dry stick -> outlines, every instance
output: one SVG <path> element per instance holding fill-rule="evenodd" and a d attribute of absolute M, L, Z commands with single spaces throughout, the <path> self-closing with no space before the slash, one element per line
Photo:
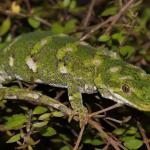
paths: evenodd
<path fill-rule="evenodd" d="M 89 38 L 90 35 L 98 30 L 110 22 L 112 22 L 109 26 L 109 28 L 104 32 L 107 33 L 111 31 L 109 30 L 111 30 L 113 26 L 125 12 L 130 6 L 134 1 L 135 0 L 130 0 L 119 12 L 117 15 L 110 17 L 108 19 L 92 28 L 91 30 L 80 39 L 82 41 L 88 38 Z"/>
<path fill-rule="evenodd" d="M 29 15 L 21 13 L 13 13 L 13 12 L 9 10 L 5 10 L 4 12 L 4 10 L 0 10 L 0 12 L 6 15 L 14 16 L 12 15 L 14 15 L 26 18 L 31 17 L 32 17 L 36 20 L 44 24 L 49 27 L 51 27 L 51 25 L 47 20 L 43 19 L 40 17 L 33 15 L 34 16 L 30 15 Z"/>
<path fill-rule="evenodd" d="M 150 146 L 149 141 L 145 133 L 145 131 L 140 123 L 141 122 L 137 122 L 137 125 L 142 136 L 144 142 L 147 148 L 147 150 L 150 150 Z"/>
<path fill-rule="evenodd" d="M 108 19 L 101 23 L 95 26 L 86 34 L 82 37 L 81 37 L 80 41 L 82 41 L 90 37 L 90 35 L 98 30 L 113 20 L 113 17 L 109 17 Z"/>
<path fill-rule="evenodd" d="M 34 103 L 40 105 L 45 105 L 45 106 L 54 108 L 61 111 L 63 113 L 69 116 L 72 114 L 72 110 L 70 109 L 66 106 L 60 102 L 56 100 L 45 95 L 42 95 L 41 93 L 33 91 L 31 91 L 27 89 L 10 88 L 4 87 L 6 88 L 0 88 L 0 100 L 3 99 L 10 100 L 14 100 L 25 101 L 30 103 Z"/>
<path fill-rule="evenodd" d="M 83 28 L 87 27 L 92 15 L 94 6 L 95 6 L 96 0 L 91 0 L 91 3 L 89 5 L 89 10 L 88 8 L 87 13 L 85 19 L 83 21 Z"/>
<path fill-rule="evenodd" d="M 26 4 L 28 11 L 31 12 L 31 6 L 29 0 L 23 0 Z"/>
<path fill-rule="evenodd" d="M 98 131 L 102 136 L 101 135 L 102 139 L 104 137 L 107 141 L 108 142 L 116 149 L 114 150 L 120 150 L 119 145 L 121 144 L 117 142 L 113 139 L 104 131 L 103 130 L 101 126 L 99 125 L 100 124 L 92 120 L 89 120 L 88 123 L 97 130 L 98 130 Z"/>
<path fill-rule="evenodd" d="M 117 103 L 111 106 L 106 108 L 99 111 L 97 111 L 93 113 L 92 113 L 88 116 L 92 117 L 104 112 L 117 108 L 123 105 L 119 103 Z"/>
<path fill-rule="evenodd" d="M 78 150 L 80 142 L 81 142 L 83 134 L 85 127 L 85 125 L 83 125 L 80 131 L 78 138 L 74 147 L 73 150 Z"/>
<path fill-rule="evenodd" d="M 132 0 L 128 1 L 124 7 L 122 7 L 118 14 L 114 16 L 114 18 L 108 28 L 106 29 L 105 34 L 108 33 L 110 33 L 111 30 L 114 25 L 126 11 L 131 5 L 134 1 L 135 0 Z"/>

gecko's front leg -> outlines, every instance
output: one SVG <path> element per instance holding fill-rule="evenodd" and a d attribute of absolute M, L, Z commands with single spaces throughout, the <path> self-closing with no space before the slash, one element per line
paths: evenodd
<path fill-rule="evenodd" d="M 73 115 L 78 115 L 80 123 L 80 127 L 82 127 L 85 123 L 87 119 L 88 115 L 88 111 L 87 109 L 83 104 L 82 96 L 80 90 L 79 92 L 79 88 L 77 84 L 71 83 L 73 84 L 69 84 L 68 86 L 68 90 L 69 100 L 74 113 L 72 115 L 73 118 Z"/>

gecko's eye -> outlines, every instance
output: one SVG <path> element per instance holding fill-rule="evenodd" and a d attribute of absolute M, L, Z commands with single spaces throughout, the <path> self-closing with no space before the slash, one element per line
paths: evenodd
<path fill-rule="evenodd" d="M 121 87 L 121 90 L 125 93 L 129 93 L 130 92 L 130 88 L 129 85 L 125 84 Z"/>

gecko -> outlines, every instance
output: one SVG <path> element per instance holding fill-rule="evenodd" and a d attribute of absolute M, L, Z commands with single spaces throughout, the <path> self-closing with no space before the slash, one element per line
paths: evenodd
<path fill-rule="evenodd" d="M 53 34 L 47 31 L 37 31 L 34 32 L 23 34 L 14 39 L 12 42 L 0 50 L 0 87 L 3 87 L 3 85 L 6 81 L 10 82 L 15 79 L 29 83 L 33 83 L 40 84 L 42 83 L 56 87 L 60 87 L 67 88 L 69 101 L 74 112 L 79 115 L 81 120 L 83 119 L 88 112 L 87 108 L 83 104 L 82 93 L 86 93 L 90 94 L 99 92 L 102 97 L 109 99 L 122 104 L 128 105 L 142 111 L 150 111 L 150 75 L 140 68 L 126 62 L 117 56 L 114 52 L 106 51 L 105 48 L 96 48 L 85 42 L 81 42 L 81 41 L 74 37 L 63 34 Z"/>

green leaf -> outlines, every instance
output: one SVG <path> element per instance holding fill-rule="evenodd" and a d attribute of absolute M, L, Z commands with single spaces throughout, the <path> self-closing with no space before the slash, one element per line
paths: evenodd
<path fill-rule="evenodd" d="M 130 135 L 135 134 L 137 133 L 137 128 L 135 127 L 130 127 L 128 131 L 127 130 L 126 134 L 132 134 Z"/>
<path fill-rule="evenodd" d="M 11 22 L 10 18 L 6 18 L 8 19 L 5 19 L 2 23 L 0 27 L 0 36 L 1 36 L 8 32 L 11 26 Z"/>
<path fill-rule="evenodd" d="M 105 34 L 101 36 L 97 39 L 101 42 L 106 42 L 110 40 L 110 36 Z"/>
<path fill-rule="evenodd" d="M 63 0 L 63 5 L 64 7 L 68 7 L 70 4 L 70 0 Z"/>
<path fill-rule="evenodd" d="M 113 39 L 119 42 L 120 44 L 124 41 L 125 37 L 125 35 L 124 37 L 122 33 L 116 33 L 112 35 L 112 39 Z"/>
<path fill-rule="evenodd" d="M 68 141 L 69 142 L 71 140 L 69 136 L 68 135 L 59 133 L 59 135 L 64 141 Z"/>
<path fill-rule="evenodd" d="M 125 129 L 123 128 L 117 128 L 112 132 L 116 135 L 122 135 L 125 131 Z"/>
<path fill-rule="evenodd" d="M 132 55 L 135 51 L 134 47 L 127 45 L 122 47 L 119 49 L 120 54 L 124 57 L 127 58 L 128 58 L 132 56 Z"/>
<path fill-rule="evenodd" d="M 46 126 L 48 123 L 48 121 L 44 121 L 42 122 L 38 122 L 33 124 L 33 127 L 38 128 L 40 128 Z"/>
<path fill-rule="evenodd" d="M 41 106 L 38 106 L 34 108 L 33 113 L 34 114 L 42 114 L 48 111 L 49 110 L 45 107 Z"/>
<path fill-rule="evenodd" d="M 17 134 L 11 137 L 6 143 L 13 143 L 19 141 L 21 137 L 21 136 L 20 132 L 19 134 Z"/>
<path fill-rule="evenodd" d="M 69 146 L 64 146 L 59 149 L 61 150 L 71 150 Z"/>
<path fill-rule="evenodd" d="M 44 129 L 40 132 L 42 136 L 49 137 L 55 135 L 57 133 L 55 129 L 51 127 L 48 127 Z"/>
<path fill-rule="evenodd" d="M 143 144 L 143 141 L 142 141 L 138 139 L 131 139 L 133 140 L 129 140 L 125 142 L 124 141 L 124 146 L 131 150 L 135 150 L 140 148 Z"/>
<path fill-rule="evenodd" d="M 114 6 L 110 7 L 106 9 L 102 12 L 101 16 L 105 16 L 114 15 L 117 13 L 118 8 Z"/>
<path fill-rule="evenodd" d="M 26 115 L 22 114 L 15 114 L 15 115 L 5 118 L 7 120 L 4 125 L 5 125 L 5 127 L 9 130 L 22 128 L 23 124 L 27 122 L 27 118 L 28 119 Z"/>
<path fill-rule="evenodd" d="M 59 111 L 56 111 L 52 112 L 52 115 L 55 117 L 63 117 L 65 115 L 61 112 Z"/>
<path fill-rule="evenodd" d="M 34 28 L 38 28 L 40 25 L 40 21 L 36 20 L 35 19 L 30 17 L 29 19 L 28 17 L 28 22 L 31 27 Z"/>
<path fill-rule="evenodd" d="M 125 142 L 128 141 L 135 139 L 135 136 L 124 136 L 120 138 L 121 140 Z"/>
<path fill-rule="evenodd" d="M 102 140 L 100 139 L 92 139 L 88 138 L 84 140 L 85 145 L 86 144 L 90 144 L 96 146 L 98 146 L 104 144 Z"/>
<path fill-rule="evenodd" d="M 65 33 L 72 32 L 75 30 L 76 26 L 76 24 L 77 20 L 73 19 L 72 19 L 68 21 L 67 21 L 64 27 L 64 31 Z"/>
<path fill-rule="evenodd" d="M 93 139 L 91 142 L 92 145 L 97 146 L 98 146 L 103 144 L 102 140 L 98 139 Z"/>
<path fill-rule="evenodd" d="M 60 23 L 55 22 L 55 23 L 52 24 L 51 31 L 53 33 L 60 33 L 64 32 L 64 29 Z"/>
<path fill-rule="evenodd" d="M 41 117 L 40 115 L 38 119 L 41 120 L 49 120 L 49 119 L 51 115 L 51 113 L 45 113 L 41 115 Z"/>

